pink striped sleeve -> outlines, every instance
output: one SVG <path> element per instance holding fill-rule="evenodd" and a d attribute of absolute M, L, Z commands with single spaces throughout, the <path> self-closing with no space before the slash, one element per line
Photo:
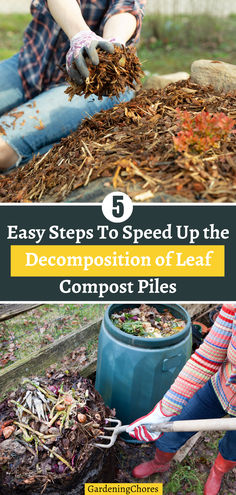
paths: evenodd
<path fill-rule="evenodd" d="M 228 305 L 224 305 L 221 310 L 211 330 L 200 347 L 194 353 L 183 368 L 173 384 L 161 401 L 160 405 L 162 412 L 166 415 L 174 415 L 179 414 L 188 401 L 219 369 L 226 358 L 227 354 L 227 350 L 232 336 L 232 326 L 235 313 L 235 308 Z"/>

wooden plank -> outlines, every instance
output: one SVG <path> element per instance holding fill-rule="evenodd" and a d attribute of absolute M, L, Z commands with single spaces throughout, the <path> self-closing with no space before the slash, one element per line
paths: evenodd
<path fill-rule="evenodd" d="M 84 367 L 78 370 L 83 377 L 88 378 L 93 374 L 96 372 L 97 360 L 97 358 L 94 358 L 89 364 Z"/>
<path fill-rule="evenodd" d="M 33 375 L 40 372 L 43 372 L 47 367 L 63 358 L 64 355 L 69 353 L 79 346 L 86 344 L 89 340 L 98 336 L 102 319 L 100 319 L 88 325 L 79 331 L 77 329 L 68 335 L 63 337 L 49 345 L 32 354 L 28 357 L 24 358 L 19 361 L 0 371 L 0 387 L 1 395 L 11 388 L 12 388 L 19 384 L 22 378 Z"/>
<path fill-rule="evenodd" d="M 200 437 L 202 436 L 203 432 L 199 431 L 201 432 L 198 432 L 189 439 L 178 451 L 174 457 L 174 460 L 177 462 L 181 463 L 189 453 L 192 449 Z"/>
<path fill-rule="evenodd" d="M 216 307 L 217 307 L 217 305 L 207 304 L 182 304 L 182 305 L 186 310 L 189 314 L 192 320 L 196 320 L 200 317 L 206 314 Z"/>
<path fill-rule="evenodd" d="M 4 321 L 13 318 L 18 315 L 40 306 L 40 304 L 1 304 L 0 307 L 0 321 Z"/>

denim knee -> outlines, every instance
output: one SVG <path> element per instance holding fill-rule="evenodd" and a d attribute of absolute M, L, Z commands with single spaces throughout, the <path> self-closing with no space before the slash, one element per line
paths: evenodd
<path fill-rule="evenodd" d="M 4 115 L 7 112 L 16 107 L 20 105 L 26 101 L 24 94 L 22 83 L 20 76 L 18 72 L 18 61 L 19 55 L 17 54 L 12 57 L 8 59 L 4 60 L 0 62 L 0 116 Z"/>
<path fill-rule="evenodd" d="M 219 445 L 219 450 L 223 458 L 232 461 L 236 462 L 236 430 L 232 431 L 227 431 L 222 439 L 220 440 Z"/>
<path fill-rule="evenodd" d="M 195 419 L 206 419 L 223 417 L 225 413 L 214 391 L 211 381 L 209 381 L 199 390 L 198 390 L 185 406 L 180 414 L 171 418 L 171 421 L 177 421 Z M 192 432 L 166 433 L 159 438 L 156 442 L 156 447 L 165 452 L 175 452 L 192 436 L 197 432 Z"/>

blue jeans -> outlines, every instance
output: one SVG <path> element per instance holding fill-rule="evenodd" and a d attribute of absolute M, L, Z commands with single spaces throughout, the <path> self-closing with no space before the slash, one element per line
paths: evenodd
<path fill-rule="evenodd" d="M 86 99 L 82 96 L 75 96 L 70 103 L 67 96 L 64 92 L 66 85 L 62 84 L 52 87 L 32 99 L 27 101 L 25 98 L 21 79 L 18 73 L 18 53 L 9 59 L 0 62 L 0 136 L 15 150 L 19 157 L 16 164 L 24 163 L 30 160 L 35 153 L 43 154 L 56 143 L 76 129 L 83 119 L 103 110 L 106 110 L 121 102 L 129 101 L 134 95 L 134 91 L 128 90 L 117 98 L 112 98 L 104 97 L 101 101 L 94 95 Z"/>
<path fill-rule="evenodd" d="M 226 413 L 222 407 L 216 395 L 210 379 L 200 390 L 196 392 L 183 409 L 180 415 L 173 417 L 171 421 L 187 420 L 194 419 L 201 419 L 220 418 L 226 415 Z M 197 432 L 181 432 L 175 433 L 169 432 L 171 433 L 165 433 L 155 442 L 158 449 L 165 452 L 175 452 L 192 436 Z M 227 431 L 219 443 L 219 450 L 224 459 L 236 461 L 236 431 Z"/>

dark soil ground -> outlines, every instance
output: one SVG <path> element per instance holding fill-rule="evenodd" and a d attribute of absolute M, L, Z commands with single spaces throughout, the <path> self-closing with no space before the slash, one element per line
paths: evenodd
<path fill-rule="evenodd" d="M 140 463 L 145 462 L 154 457 L 155 449 L 155 445 L 149 444 L 136 445 L 130 444 L 120 441 L 117 444 L 117 456 L 119 469 L 116 481 L 130 483 L 138 482 L 142 483 L 163 483 L 163 491 L 165 495 L 202 495 L 204 487 L 206 481 L 211 467 L 217 454 L 219 438 L 223 435 L 216 432 L 211 432 L 202 435 L 190 452 L 180 464 L 173 460 L 169 471 L 165 473 L 157 474 L 143 480 L 136 480 L 131 474 L 133 468 Z M 225 475 L 219 495 L 235 495 L 236 491 L 236 468 Z"/>

